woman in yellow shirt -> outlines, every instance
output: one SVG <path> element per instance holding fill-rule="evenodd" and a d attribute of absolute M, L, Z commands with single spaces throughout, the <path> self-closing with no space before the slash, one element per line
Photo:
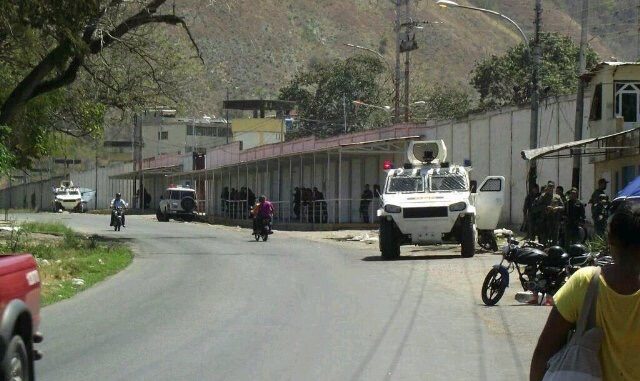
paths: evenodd
<path fill-rule="evenodd" d="M 602 268 L 596 307 L 596 325 L 605 332 L 599 355 L 604 381 L 636 381 L 640 379 L 640 206 L 625 203 L 620 206 L 610 220 L 608 236 L 610 251 L 615 263 Z M 563 347 L 567 340 L 569 331 L 574 328 L 579 316 L 588 285 L 593 274 L 593 268 L 584 268 L 575 273 L 554 296 L 555 305 L 551 311 L 533 354 L 530 372 L 530 381 L 542 381 L 548 360 Z"/>

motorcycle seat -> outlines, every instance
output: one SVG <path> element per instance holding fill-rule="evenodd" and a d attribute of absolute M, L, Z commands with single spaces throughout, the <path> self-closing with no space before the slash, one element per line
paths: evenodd
<path fill-rule="evenodd" d="M 533 265 L 538 263 L 542 261 L 548 257 L 546 253 L 538 249 L 527 247 L 518 250 L 515 258 L 515 262 L 519 264 L 528 265 Z"/>

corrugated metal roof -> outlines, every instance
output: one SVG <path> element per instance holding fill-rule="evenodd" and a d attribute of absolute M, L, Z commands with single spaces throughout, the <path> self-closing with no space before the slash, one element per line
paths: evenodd
<path fill-rule="evenodd" d="M 629 130 L 599 137 L 586 139 L 564 143 L 543 147 L 521 151 L 521 155 L 524 160 L 531 160 L 538 159 L 550 154 L 564 150 L 587 145 L 611 138 L 613 137 L 632 133 L 636 131 L 640 131 L 640 126 Z"/>
<path fill-rule="evenodd" d="M 589 72 L 585 73 L 580 76 L 584 81 L 589 81 L 598 73 L 607 67 L 615 67 L 628 66 L 635 65 L 640 66 L 640 62 L 609 62 L 605 61 L 598 64 L 591 70 Z"/>

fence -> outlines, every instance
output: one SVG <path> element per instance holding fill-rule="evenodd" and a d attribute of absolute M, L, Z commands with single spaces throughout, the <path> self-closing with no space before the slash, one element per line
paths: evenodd
<path fill-rule="evenodd" d="M 361 200 L 347 199 L 329 199 L 295 203 L 291 201 L 271 201 L 275 209 L 273 219 L 274 223 L 298 223 L 321 224 L 356 223 L 374 223 L 377 219 L 377 211 L 381 204 L 379 198 L 363 204 Z M 231 220 L 250 220 L 250 206 L 247 200 L 221 200 L 214 215 L 220 217 Z M 346 216 L 338 211 L 343 209 L 351 211 Z"/>

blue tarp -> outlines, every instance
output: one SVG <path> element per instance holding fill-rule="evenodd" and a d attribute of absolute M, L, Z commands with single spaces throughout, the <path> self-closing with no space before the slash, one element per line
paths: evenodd
<path fill-rule="evenodd" d="M 634 197 L 632 198 L 640 197 L 640 176 L 638 176 L 632 181 L 623 189 L 617 194 L 616 199 L 629 198 Z"/>

